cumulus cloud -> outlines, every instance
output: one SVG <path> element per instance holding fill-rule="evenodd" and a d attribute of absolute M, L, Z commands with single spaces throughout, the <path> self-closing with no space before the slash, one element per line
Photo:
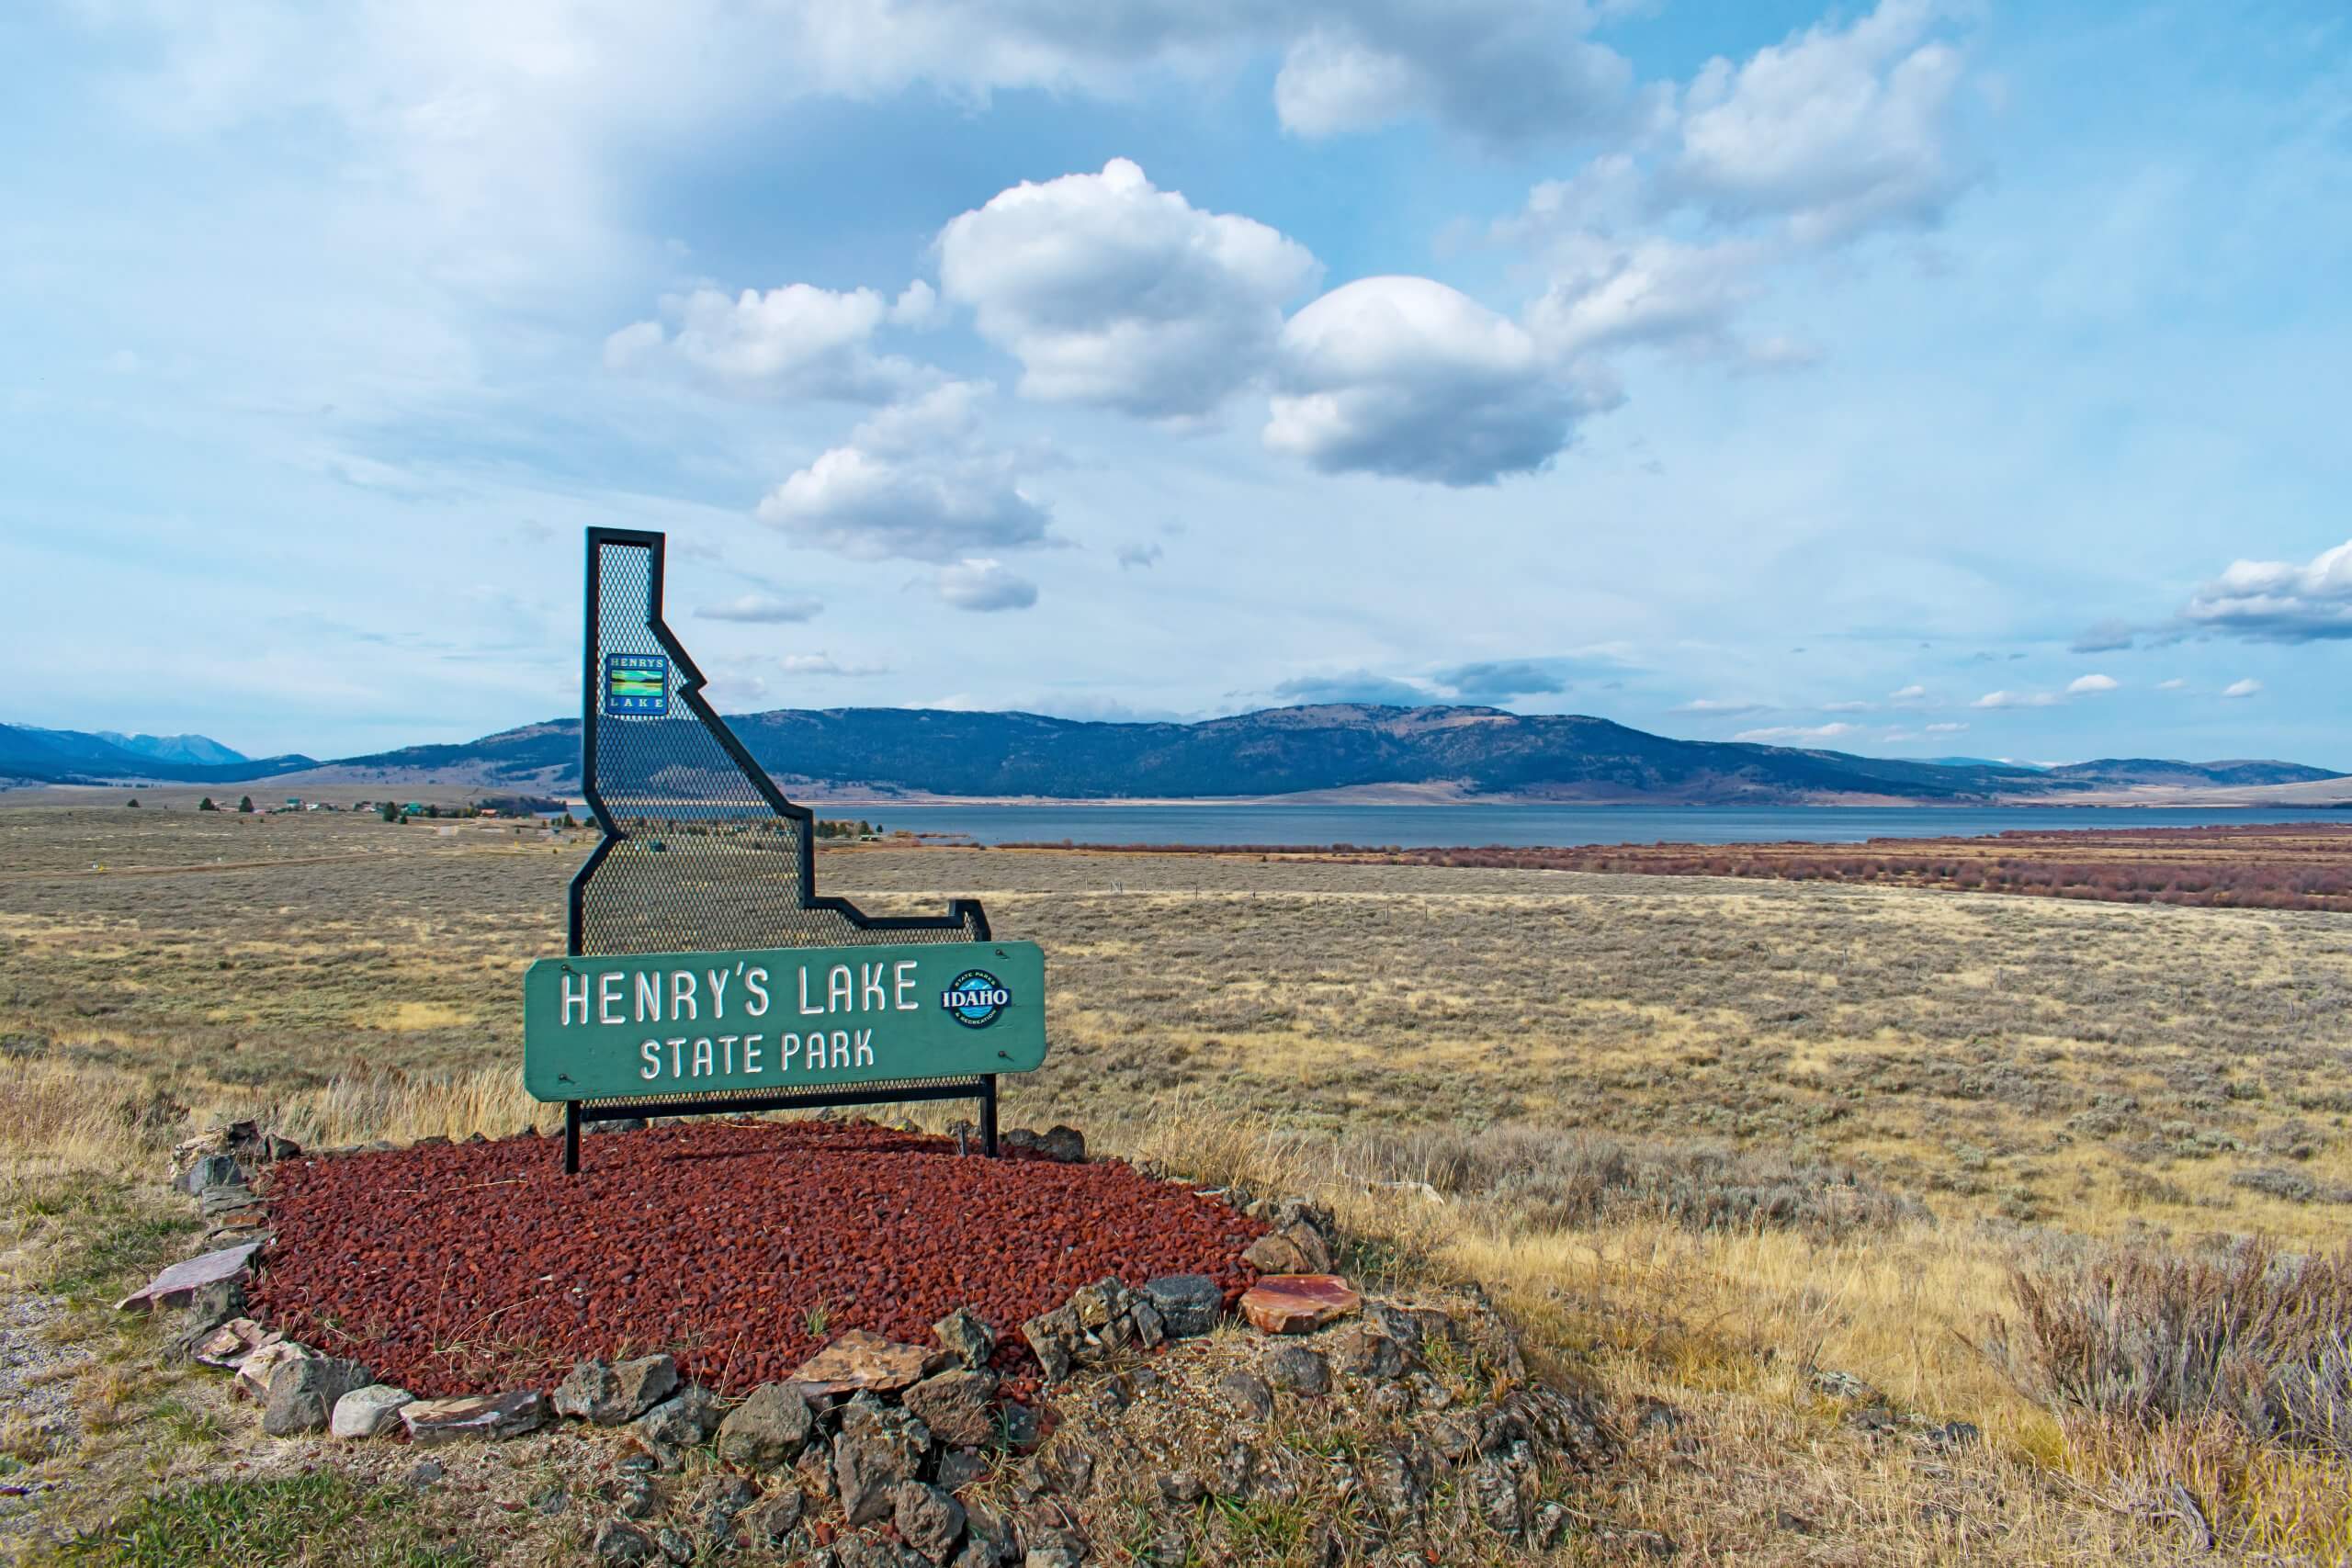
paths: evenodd
<path fill-rule="evenodd" d="M 1936 10 L 1928 0 L 1883 0 L 1874 12 L 1842 29 L 1824 24 L 1758 52 L 1740 66 L 1720 57 L 1705 65 L 1685 92 L 1677 148 L 1668 170 L 1670 187 L 1726 219 L 1784 217 L 1791 237 L 1804 244 L 1836 241 L 1874 225 L 1932 225 L 1973 175 L 1950 151 L 1953 102 L 1963 62 L 1956 48 L 1928 36 Z"/>
<path fill-rule="evenodd" d="M 1022 489 L 1012 455 L 988 447 L 980 439 L 975 405 L 986 389 L 960 381 L 939 388 L 912 402 L 884 410 L 857 426 L 847 445 L 830 449 L 773 490 L 759 504 L 756 516 L 796 542 L 860 559 L 899 558 L 944 562 L 958 560 L 975 551 L 1017 549 L 1048 541 L 1049 509 Z"/>
<path fill-rule="evenodd" d="M 797 283 L 763 292 L 747 288 L 735 297 L 712 288 L 662 298 L 658 319 L 639 321 L 611 333 L 605 344 L 606 367 L 622 372 L 681 368 L 706 385 L 734 394 L 821 398 L 869 402 L 888 401 L 933 376 L 908 359 L 875 353 L 872 336 L 896 308 L 870 288 L 841 292 Z"/>
<path fill-rule="evenodd" d="M 1116 562 L 1122 570 L 1137 569 L 1148 570 L 1156 566 L 1165 555 L 1162 547 L 1157 542 L 1125 544 L 1117 550 Z"/>
<path fill-rule="evenodd" d="M 2155 683 L 2154 689 L 2166 692 L 2183 690 L 2188 682 L 2183 678 L 2168 678 Z"/>
<path fill-rule="evenodd" d="M 1973 708 L 1986 709 L 2037 708 L 2057 705 L 2061 700 L 2056 694 L 2049 693 L 2027 693 L 1998 690 L 1987 693 L 1970 705 Z"/>
<path fill-rule="evenodd" d="M 2296 642 L 2352 637 L 2352 540 L 2322 552 L 2307 563 L 2240 559 L 2233 562 L 2218 578 L 2199 587 L 2180 618 L 2188 626 L 2255 639 Z"/>
<path fill-rule="evenodd" d="M 936 594 L 945 603 L 956 608 L 978 612 L 992 612 L 1028 608 L 1035 604 L 1039 593 L 1035 584 L 1018 576 L 996 558 L 968 558 L 941 568 L 933 580 Z"/>
<path fill-rule="evenodd" d="M 2107 693 L 2118 689 L 2120 682 L 2102 673 L 2090 673 L 2076 678 L 2068 684 L 2065 690 L 2068 694 L 2088 694 Z"/>
<path fill-rule="evenodd" d="M 1538 469 L 1568 443 L 1577 417 L 1606 403 L 1605 395 L 1564 383 L 1550 373 L 1533 339 L 1524 329 L 1442 284 L 1419 277 L 1382 276 L 1352 282 L 1318 299 L 1294 316 L 1282 331 L 1277 384 L 1263 443 L 1326 472 L 1368 472 L 1460 486 L 1493 483 L 1505 475 Z"/>
<path fill-rule="evenodd" d="M 1040 400 L 1100 404 L 1152 419 L 1204 415 L 1262 373 L 1283 328 L 1283 306 L 1313 285 L 1321 269 L 1309 251 L 1276 231 L 1248 218 L 1197 210 L 1179 193 L 1156 188 L 1136 164 L 1118 157 L 1100 172 L 1019 185 L 947 223 L 937 242 L 945 298 L 972 308 L 979 333 L 1022 361 L 1021 393 Z"/>
<path fill-rule="evenodd" d="M 808 597 L 786 597 L 760 592 L 748 592 L 734 598 L 700 606 L 695 613 L 704 619 L 759 624 L 792 624 L 808 621 L 822 610 L 821 601 Z"/>
<path fill-rule="evenodd" d="M 2222 696 L 2227 699 L 2245 699 L 2257 694 L 2264 689 L 2261 681 L 2250 678 L 2245 678 L 2233 682 L 2222 690 Z"/>
<path fill-rule="evenodd" d="M 1849 723 L 1839 721 L 1813 727 L 1787 726 L 1768 727 L 1737 732 L 1733 738 L 1736 741 L 1770 744 L 1806 743 L 1834 739 L 1856 733 L 1859 727 Z"/>
<path fill-rule="evenodd" d="M 1896 702 L 1910 702 L 1924 699 L 1928 694 L 1924 685 L 1913 683 L 1895 690 L 1889 694 L 1889 700 Z"/>
<path fill-rule="evenodd" d="M 1540 663 L 1529 660 L 1469 662 L 1437 673 L 1435 678 L 1460 697 L 1480 701 L 1506 701 L 1517 696 L 1560 694 L 1567 690 L 1567 682 L 1560 674 Z"/>

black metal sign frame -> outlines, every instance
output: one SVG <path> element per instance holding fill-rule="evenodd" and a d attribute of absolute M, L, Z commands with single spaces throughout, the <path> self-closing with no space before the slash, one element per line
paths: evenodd
<path fill-rule="evenodd" d="M 978 899 L 957 898 L 939 916 L 875 916 L 814 889 L 814 812 L 789 800 L 702 694 L 706 679 L 663 616 L 664 534 L 598 527 L 586 530 L 581 781 L 602 837 L 568 887 L 567 952 L 571 955 L 768 946 L 991 940 L 987 915 Z M 985 1072 L 967 1078 L 896 1080 L 825 1089 L 565 1102 L 564 1167 L 578 1171 L 582 1122 L 970 1098 L 978 1100 L 980 1141 L 987 1155 L 997 1155 L 998 1075 Z M 619 712 L 607 707 L 616 657 L 640 680 L 661 656 L 671 661 L 671 694 L 694 723 L 680 724 L 666 702 L 626 698 Z M 795 858 L 782 899 L 772 869 L 778 852 Z"/>

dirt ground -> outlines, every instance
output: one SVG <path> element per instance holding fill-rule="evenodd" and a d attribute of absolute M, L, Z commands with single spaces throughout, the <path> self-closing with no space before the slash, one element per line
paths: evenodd
<path fill-rule="evenodd" d="M 1747 1562 L 2153 1560 L 2185 1539 L 1979 1348 L 2011 1303 L 2010 1271 L 2107 1241 L 2190 1253 L 2258 1233 L 2299 1247 L 2335 1246 L 2352 1222 L 2352 916 L 2127 905 L 1901 888 L 1530 870 L 876 845 L 820 852 L 819 886 L 891 911 L 984 896 L 998 933 L 1044 944 L 1051 980 L 1048 1066 L 1008 1089 L 1008 1123 L 1075 1120 L 1099 1143 L 1213 1179 L 1220 1167 L 1309 1185 L 1424 1267 L 1492 1284 L 1562 1374 L 1598 1380 L 1623 1408 L 1662 1400 L 1686 1415 L 1683 1447 L 1648 1430 L 1607 1505 L 1682 1541 L 1690 1560 Z M 0 807 L 0 1260 L 13 1294 L 9 1325 L 61 1358 L 39 1377 L 72 1394 L 62 1431 L 11 1416 L 0 1438 L 44 1527 L 87 1528 L 133 1490 L 284 1467 L 206 1387 L 152 1371 L 139 1335 L 92 1304 L 141 1267 L 192 1246 L 191 1223 L 154 1193 L 159 1141 L 215 1115 L 260 1114 L 310 1140 L 513 1132 L 547 1115 L 515 1089 L 521 967 L 561 946 L 561 888 L 591 840 L 531 824 L 391 824 L 347 814 L 202 814 L 176 796 L 111 806 Z M 2344 1509 L 2305 1504 L 2345 1473 L 2299 1460 L 2207 1499 L 2244 1549 L 2316 1562 L 2352 1535 Z M 1862 1376 L 1907 1407 L 1978 1425 L 1984 1447 L 1932 1462 L 1872 1446 L 1807 1381 L 1824 1366 Z"/>

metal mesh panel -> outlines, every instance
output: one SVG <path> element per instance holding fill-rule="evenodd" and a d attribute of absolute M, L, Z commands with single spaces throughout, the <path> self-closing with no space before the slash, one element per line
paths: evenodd
<path fill-rule="evenodd" d="M 981 940 L 989 934 L 977 905 L 932 919 L 870 919 L 840 900 L 814 897 L 809 821 L 782 800 L 698 694 L 699 679 L 675 643 L 656 633 L 661 615 L 658 536 L 641 536 L 630 542 L 593 541 L 587 743 L 583 750 L 587 787 L 616 831 L 575 883 L 574 951 L 583 954 Z M 667 712 L 658 716 L 606 713 L 600 688 L 607 655 L 669 657 Z"/>

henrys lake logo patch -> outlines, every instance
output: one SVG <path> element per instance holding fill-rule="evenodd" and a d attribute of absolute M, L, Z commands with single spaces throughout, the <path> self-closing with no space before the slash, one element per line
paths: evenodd
<path fill-rule="evenodd" d="M 671 660 L 666 655 L 612 653 L 605 655 L 603 707 L 605 715 L 632 717 L 666 717 L 670 710 Z"/>
<path fill-rule="evenodd" d="M 525 1080 L 539 1100 L 582 1100 L 727 1090 L 792 1089 L 890 1080 L 1034 1070 L 1045 1058 L 1043 953 L 1034 942 L 989 942 L 548 958 L 531 964 L 525 979 Z"/>

